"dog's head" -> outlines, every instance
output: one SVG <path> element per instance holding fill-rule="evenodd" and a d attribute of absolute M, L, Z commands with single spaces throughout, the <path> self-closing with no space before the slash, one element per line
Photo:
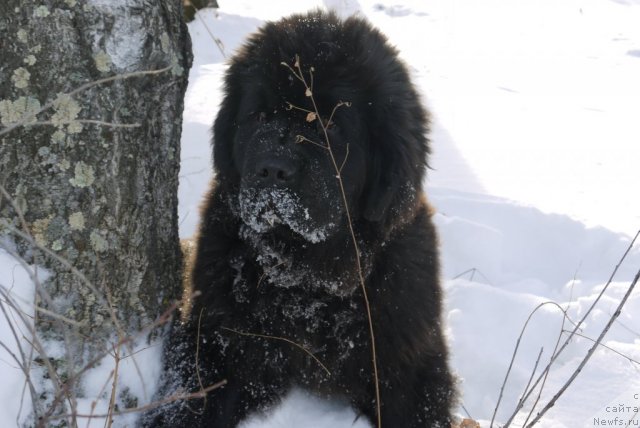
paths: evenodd
<path fill-rule="evenodd" d="M 237 211 L 244 222 L 257 232 L 278 229 L 288 230 L 313 243 L 323 241 L 344 227 L 346 219 L 345 199 L 354 222 L 366 222 L 388 231 L 403 220 L 416 204 L 427 162 L 428 146 L 426 136 L 428 119 L 404 65 L 383 35 L 360 18 L 339 19 L 333 14 L 318 11 L 267 24 L 254 34 L 231 61 L 225 80 L 225 95 L 214 128 L 214 164 L 219 182 L 227 185 L 236 199 Z"/>

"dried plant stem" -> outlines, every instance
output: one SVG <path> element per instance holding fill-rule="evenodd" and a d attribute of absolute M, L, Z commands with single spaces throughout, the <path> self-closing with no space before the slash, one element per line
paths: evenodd
<path fill-rule="evenodd" d="M 486 275 L 484 275 L 481 271 L 474 267 L 467 270 L 453 277 L 452 279 L 457 279 L 467 274 L 470 274 L 469 281 L 473 281 L 476 273 L 482 277 L 489 285 L 495 285 L 489 279 Z"/>
<path fill-rule="evenodd" d="M 637 365 L 640 366 L 640 361 L 636 360 L 625 354 L 612 348 L 609 346 L 602 343 L 599 343 L 598 345 L 612 352 L 629 361 L 629 362 Z M 596 340 L 597 339 L 594 339 L 585 335 L 579 333 L 575 333 L 575 335 L 585 339 L 595 344 Z M 563 330 L 563 333 L 570 333 L 570 331 L 568 330 Z"/>
<path fill-rule="evenodd" d="M 110 399 L 108 409 L 108 416 L 105 422 L 105 428 L 111 428 L 113 421 L 113 414 L 115 410 L 118 377 L 118 373 L 120 361 L 120 347 L 116 346 L 114 349 L 114 354 L 115 366 L 113 372 L 113 380 Z"/>
<path fill-rule="evenodd" d="M 624 261 L 631 250 L 634 246 L 637 239 L 640 235 L 640 229 L 634 237 L 621 257 L 603 288 L 592 304 L 579 321 L 575 324 L 573 329 L 559 348 L 551 357 L 548 363 L 542 372 L 528 391 L 520 400 L 518 404 L 505 424 L 502 428 L 508 428 L 515 418 L 517 414 L 522 408 L 540 382 L 544 382 L 548 375 L 550 369 L 561 354 L 571 341 L 593 310 L 611 284 L 619 268 Z M 615 314 L 611 316 L 611 322 L 615 321 L 617 317 Z M 533 425 L 533 421 L 529 426 Z M 536 421 L 540 419 L 537 417 Z"/>
<path fill-rule="evenodd" d="M 24 313 L 19 308 L 19 304 L 9 295 L 9 291 L 0 286 L 0 293 L 9 307 L 13 309 L 13 312 L 23 326 L 28 327 L 28 336 L 24 333 L 20 331 L 20 336 L 15 329 L 13 323 L 8 323 L 13 334 L 17 345 L 20 347 L 19 341 L 21 337 L 29 346 L 29 355 L 21 354 L 26 380 L 33 388 L 33 384 L 30 375 L 30 369 L 31 365 L 34 360 L 33 353 L 37 353 L 51 380 L 55 391 L 55 397 L 61 401 L 67 399 L 72 407 L 73 405 L 73 400 L 70 394 L 63 394 L 64 389 L 63 384 L 46 351 L 45 348 L 39 340 L 32 325 L 35 321 L 34 317 Z M 36 290 L 43 291 L 37 273 L 37 266 L 33 269 L 16 253 L 12 249 L 0 242 L 0 248 L 3 249 L 17 261 L 28 274 L 31 280 L 36 286 Z M 32 401 L 35 410 L 38 399 L 34 396 L 35 388 L 31 391 L 32 395 Z M 60 323 L 60 319 L 54 319 L 55 322 Z M 45 293 L 41 293 L 43 297 L 48 297 Z M 0 185 L 0 191 L 4 190 Z"/>
<path fill-rule="evenodd" d="M 187 393 L 179 392 L 161 400 L 155 401 L 147 405 L 123 410 L 111 413 L 114 416 L 119 416 L 127 414 L 138 413 L 154 409 L 165 405 L 166 404 L 178 401 L 203 398 L 209 392 L 224 386 L 227 382 L 226 380 L 222 380 L 199 391 L 191 393 Z M 85 418 L 89 419 L 108 418 L 110 413 L 105 414 L 81 414 L 77 413 L 68 414 L 52 415 L 47 420 L 49 421 L 62 419 L 70 417 L 77 418 Z"/>
<path fill-rule="evenodd" d="M 20 341 L 20 336 L 14 326 L 15 318 L 9 316 L 9 313 L 5 307 L 5 304 L 14 311 L 18 309 L 18 304 L 12 299 L 7 290 L 0 286 L 0 294 L 4 298 L 4 302 L 0 301 L 0 310 L 3 314 L 13 337 L 20 356 L 15 355 L 4 343 L 0 342 L 0 346 L 13 358 L 25 376 L 25 386 L 28 387 L 32 402 L 35 402 L 37 396 L 36 389 L 31 378 L 29 365 L 31 360 L 31 353 L 33 348 L 30 349 L 29 354 L 26 354 Z M 21 312 L 17 315 L 22 323 L 27 322 L 27 316 Z M 19 415 L 22 409 L 22 398 L 20 408 Z"/>
<path fill-rule="evenodd" d="M 568 318 L 565 310 L 561 306 L 554 302 L 548 301 L 540 304 L 531 312 L 521 330 L 519 337 L 517 338 L 516 345 L 511 358 L 510 363 L 504 378 L 490 424 L 490 427 L 493 427 L 497 413 L 503 397 L 504 390 L 511 372 L 522 339 L 529 323 L 536 312 L 543 307 L 547 305 L 552 305 L 560 309 L 563 314 L 563 321 Z M 523 404 L 522 401 L 518 404 Z M 537 369 L 537 362 L 536 367 Z"/>
<path fill-rule="evenodd" d="M 222 326 L 221 329 L 240 335 L 250 337 L 256 337 L 265 339 L 276 340 L 282 341 L 292 345 L 298 348 L 314 359 L 327 374 L 331 377 L 331 373 L 329 370 L 310 350 L 299 344 L 289 339 L 283 337 L 253 333 L 245 332 Z"/>
<path fill-rule="evenodd" d="M 109 309 L 109 313 L 115 326 L 119 326 L 118 320 L 111 306 L 104 295 L 100 292 L 88 278 L 71 264 L 68 260 L 60 256 L 51 250 L 38 243 L 33 236 L 21 209 L 17 205 L 5 188 L 0 184 L 0 194 L 9 202 L 19 218 L 23 231 L 16 228 L 6 220 L 0 221 L 0 225 L 27 242 L 35 249 L 37 248 L 69 270 L 91 291 L 101 305 Z M 38 291 L 45 292 L 44 287 L 37 287 Z M 46 109 L 47 105 L 41 109 Z"/>
<path fill-rule="evenodd" d="M 65 95 L 70 97 L 90 88 L 109 82 L 142 76 L 159 74 L 169 70 L 173 67 L 169 66 L 164 68 L 156 70 L 138 71 L 137 72 L 125 73 L 85 83 Z M 39 114 L 47 110 L 55 105 L 57 100 L 54 100 L 47 103 L 36 111 L 25 114 L 20 120 L 0 130 L 0 136 L 2 136 L 21 126 L 26 125 Z"/>
<path fill-rule="evenodd" d="M 44 121 L 30 122 L 24 126 L 42 126 L 47 125 L 54 126 L 75 123 L 90 124 L 103 126 L 107 127 L 118 128 L 136 128 L 142 126 L 138 123 L 133 123 L 129 124 L 123 123 L 116 123 L 103 121 L 99 120 L 89 119 L 78 119 L 71 121 L 64 121 L 59 123 L 55 123 L 50 121 Z"/>
<path fill-rule="evenodd" d="M 333 109 L 329 120 L 324 124 L 313 94 L 313 67 L 309 68 L 310 82 L 309 84 L 305 78 L 300 63 L 300 58 L 296 55 L 294 69 L 288 63 L 283 63 L 304 86 L 305 90 L 305 94 L 311 101 L 313 108 L 311 112 L 320 123 L 325 141 L 327 150 L 336 173 L 343 205 L 346 212 L 349 230 L 355 254 L 359 282 L 363 295 L 367 318 L 371 345 L 371 354 L 374 380 L 376 407 L 377 427 L 382 428 L 381 402 L 375 336 L 370 304 L 366 287 L 361 260 L 361 254 L 355 232 L 353 227 L 353 223 L 341 173 L 343 167 L 346 162 L 346 156 L 340 166 L 339 166 L 332 148 L 328 132 L 328 128 L 336 110 L 341 106 L 351 106 L 348 102 L 339 102 Z M 297 108 L 301 110 L 305 109 Z"/>
<path fill-rule="evenodd" d="M 523 425 L 524 427 L 531 417 L 535 409 L 539 402 L 546 384 L 550 372 L 550 368 L 545 368 L 546 373 L 544 373 L 544 377 L 535 400 Z M 563 331 L 564 333 L 565 322 L 568 318 L 566 314 L 569 308 L 569 305 L 567 305 L 567 309 L 565 310 L 565 316 L 563 317 L 561 326 L 553 351 L 550 355 L 554 355 L 557 351 L 562 339 Z M 577 272 L 576 272 L 573 279 L 570 297 L 570 301 L 572 300 L 573 290 L 573 285 L 575 283 Z M 526 394 L 529 388 L 532 379 L 530 379 L 527 385 L 524 390 L 523 394 L 521 398 Z M 532 378 L 535 373 L 535 370 L 532 374 Z M 575 326 L 575 323 L 571 323 Z"/>
<path fill-rule="evenodd" d="M 552 398 L 545 406 L 527 426 L 527 428 L 533 427 L 549 409 L 553 407 L 558 399 L 566 390 L 580 373 L 593 354 L 612 325 L 620 314 L 627 300 L 633 291 L 640 277 L 640 271 L 639 269 L 629 287 L 618 305 L 615 312 L 610 318 L 598 337 L 583 359 L 566 382 L 556 393 Z"/>
<path fill-rule="evenodd" d="M 273 272 L 279 267 L 285 264 L 286 262 L 287 261 L 282 261 L 270 268 L 265 270 L 260 277 L 257 284 L 256 288 L 259 288 L 261 284 L 264 279 L 269 273 Z"/>
<path fill-rule="evenodd" d="M 101 352 L 88 362 L 79 370 L 75 374 L 71 375 L 67 381 L 63 383 L 54 382 L 54 384 L 59 390 L 56 394 L 50 408 L 49 412 L 43 420 L 47 421 L 58 417 L 52 414 L 57 405 L 68 396 L 69 392 L 76 383 L 79 382 L 83 374 L 90 369 L 96 366 L 109 352 Z M 175 302 L 162 314 L 152 323 L 133 335 L 119 338 L 119 341 L 112 346 L 119 347 L 131 343 L 137 338 L 168 322 L 173 312 L 177 309 L 179 302 Z M 53 375 L 57 375 L 54 369 Z M 41 355 L 45 350 L 40 351 Z M 44 361 L 48 363 L 48 358 Z"/>
<path fill-rule="evenodd" d="M 530 376 L 528 380 L 527 384 L 524 390 L 526 392 L 528 389 L 534 377 L 541 359 L 542 355 L 544 351 L 544 347 L 541 347 Z"/>
<path fill-rule="evenodd" d="M 209 35 L 216 45 L 222 56 L 226 59 L 227 57 L 224 50 L 224 46 L 222 42 L 219 38 L 215 37 L 204 19 L 198 12 L 197 14 L 198 10 L 189 0 L 188 4 L 196 10 L 195 16 L 198 18 L 205 28 L 205 29 Z"/>
<path fill-rule="evenodd" d="M 200 346 L 200 334 L 201 326 L 202 314 L 204 310 L 204 306 L 200 311 L 198 319 L 197 333 L 196 338 L 196 345 L 195 366 L 196 374 L 199 386 L 201 390 L 205 390 L 200 374 L 199 360 Z M 204 398 L 205 407 L 206 405 L 206 395 Z"/>
<path fill-rule="evenodd" d="M 96 396 L 96 397 L 102 397 L 113 377 L 114 373 L 114 370 L 111 370 L 107 378 Z M 97 404 L 97 400 L 99 399 L 97 398 L 92 401 L 91 406 L 90 414 L 93 415 L 95 411 Z M 87 420 L 86 428 L 89 428 L 91 423 L 91 419 Z"/>

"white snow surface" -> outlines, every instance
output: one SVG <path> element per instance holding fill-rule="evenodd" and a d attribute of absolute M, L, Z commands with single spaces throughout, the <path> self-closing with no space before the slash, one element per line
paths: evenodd
<path fill-rule="evenodd" d="M 0 385 L 0 426 L 7 427 L 16 426 L 17 422 L 29 414 L 32 408 L 28 393 L 25 388 L 24 375 L 18 362 L 22 361 L 21 354 L 29 354 L 30 348 L 25 338 L 29 336 L 29 332 L 32 326 L 31 320 L 33 316 L 34 281 L 44 281 L 48 274 L 43 270 L 33 266 L 24 264 L 14 257 L 12 243 L 7 240 L 0 240 L 0 285 L 1 289 L 0 298 L 0 341 L 4 346 L 0 346 L 0 370 L 2 381 Z"/>
<path fill-rule="evenodd" d="M 544 304 L 532 317 L 521 340 L 496 420 L 503 424 L 513 412 L 542 349 L 538 371 L 547 364 L 562 327 L 561 307 L 575 323 L 596 299 L 640 224 L 640 200 L 637 196 L 640 126 L 640 0 L 508 0 L 356 1 L 219 0 L 219 11 L 204 10 L 190 26 L 195 56 L 185 103 L 179 200 L 180 232 L 184 238 L 193 234 L 199 221 L 198 207 L 211 178 L 210 128 L 218 107 L 225 58 L 211 37 L 218 38 L 227 57 L 264 21 L 317 7 L 334 7 L 343 16 L 355 13 L 372 20 L 399 49 L 433 115 L 431 167 L 426 184 L 441 239 L 446 329 L 451 349 L 451 364 L 459 379 L 461 395 L 460 417 L 469 414 L 488 428 L 519 335 L 532 310 Z M 596 417 L 611 421 L 617 416 L 632 418 L 632 414 L 611 412 L 612 407 L 640 407 L 640 305 L 640 292 L 636 290 L 585 369 L 537 426 L 545 428 L 595 427 Z M 580 334 L 554 364 L 539 402 L 545 403 L 569 377 L 611 316 L 640 264 L 640 249 L 632 249 L 609 287 L 583 325 Z M 304 391 L 293 390 L 270 415 L 249 417 L 242 428 L 307 427 L 311 428 L 364 427 L 369 425 L 344 404 L 319 400 Z M 21 420 L 30 411 L 23 378 L 7 349 L 0 348 L 0 427 L 14 427 L 22 403 Z M 123 382 L 143 401 L 149 397 L 159 370 L 159 345 L 134 356 L 146 381 L 142 383 L 134 366 L 124 367 Z M 28 314 L 34 287 L 24 268 L 5 252 L 0 251 L 0 285 L 20 297 Z M 108 398 L 103 389 L 113 362 L 106 360 L 85 378 L 86 403 L 80 403 L 85 412 L 95 400 L 97 414 L 106 408 Z M 16 345 L 6 319 L 0 316 L 0 341 L 16 353 Z M 512 426 L 522 426 L 530 410 L 526 405 Z M 131 417 L 115 418 L 115 427 L 133 426 Z M 103 426 L 105 420 L 96 420 L 89 426 Z"/>

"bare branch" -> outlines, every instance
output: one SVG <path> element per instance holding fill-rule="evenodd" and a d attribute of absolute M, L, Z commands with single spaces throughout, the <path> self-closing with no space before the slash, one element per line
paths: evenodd
<path fill-rule="evenodd" d="M 177 392 L 177 393 L 164 399 L 155 401 L 147 405 L 104 414 L 81 414 L 77 413 L 69 414 L 53 415 L 47 419 L 54 420 L 63 419 L 69 417 L 80 418 L 97 419 L 106 418 L 110 415 L 117 416 L 128 414 L 143 412 L 157 408 L 173 402 L 187 400 L 202 398 L 209 392 L 226 385 L 227 380 L 222 380 L 199 391 L 190 393 Z"/>
<path fill-rule="evenodd" d="M 352 103 L 351 102 L 339 101 L 333 108 L 331 113 L 327 121 L 327 125 L 331 123 L 332 123 L 334 115 L 338 108 L 343 106 L 350 107 L 351 107 Z"/>
<path fill-rule="evenodd" d="M 631 363 L 636 364 L 640 366 L 640 361 L 636 360 L 625 354 L 609 346 L 599 342 L 598 346 L 600 346 L 622 357 L 627 360 Z M 596 340 L 588 336 L 579 333 L 575 333 L 575 335 L 585 339 L 593 343 L 596 343 Z M 571 333 L 571 331 L 567 330 L 563 330 L 563 333 Z"/>
<path fill-rule="evenodd" d="M 264 271 L 260 277 L 257 284 L 256 288 L 260 287 L 261 284 L 264 278 L 270 273 L 274 271 L 280 266 L 286 263 L 286 261 L 283 261 Z"/>
<path fill-rule="evenodd" d="M 119 367 L 120 361 L 120 346 L 114 346 L 114 354 L 115 366 L 113 372 L 113 380 L 110 399 L 108 408 L 109 414 L 105 422 L 105 428 L 111 428 L 113 421 L 113 412 L 115 411 L 118 376 Z"/>
<path fill-rule="evenodd" d="M 532 416 L 540 400 L 543 392 L 550 373 L 550 366 L 547 366 L 545 369 L 544 377 L 541 384 L 534 402 L 530 409 L 529 413 L 523 424 L 524 427 L 527 423 Z M 561 342 L 565 326 L 566 317 L 563 317 L 561 326 L 553 351 L 551 355 L 553 356 L 557 351 Z M 571 284 L 569 302 L 573 301 L 573 292 L 575 284 L 579 267 L 574 273 L 574 275 Z M 530 380 L 522 395 L 520 400 L 527 394 Z M 568 311 L 570 303 L 567 307 L 567 311 Z"/>
<path fill-rule="evenodd" d="M 55 126 L 74 123 L 92 124 L 109 127 L 118 128 L 137 128 L 141 126 L 139 123 L 127 124 L 117 123 L 113 123 L 99 120 L 87 119 L 76 119 L 72 121 L 67 121 L 59 122 L 55 123 L 50 121 L 44 121 L 30 122 L 25 126 L 41 126 L 45 125 L 50 126 Z"/>
<path fill-rule="evenodd" d="M 327 149 L 328 147 L 320 143 L 315 142 L 301 135 L 297 135 L 296 138 L 296 143 L 301 144 L 299 143 L 307 142 L 317 146 L 324 149 Z"/>
<path fill-rule="evenodd" d="M 66 392 L 72 389 L 73 385 L 80 381 L 82 375 L 87 371 L 92 368 L 102 360 L 105 356 L 109 354 L 109 350 L 108 351 L 100 352 L 82 368 L 72 375 L 70 375 L 66 383 L 61 383 L 62 387 L 62 391 L 57 393 L 49 409 L 55 409 Z M 167 310 L 158 317 L 155 321 L 134 334 L 129 336 L 120 338 L 113 346 L 115 347 L 119 347 L 126 344 L 131 343 L 139 337 L 145 335 L 156 328 L 166 323 L 171 317 L 172 313 L 176 310 L 180 303 L 181 302 L 174 302 Z M 55 417 L 51 414 L 46 415 L 50 419 Z"/>
<path fill-rule="evenodd" d="M 359 283 L 363 294 L 364 303 L 367 317 L 371 349 L 372 365 L 374 380 L 376 407 L 377 427 L 382 428 L 382 423 L 380 389 L 377 360 L 377 355 L 374 329 L 369 300 L 364 278 L 361 258 L 361 254 L 353 226 L 353 221 L 352 219 L 344 185 L 338 164 L 330 143 L 330 139 L 325 124 L 322 124 L 323 135 L 330 158 L 335 170 L 340 190 L 343 205 L 346 213 L 348 226 L 354 250 Z M 295 77 L 303 83 L 306 94 L 311 101 L 313 108 L 312 112 L 320 119 L 321 115 L 314 96 L 313 95 L 313 67 L 310 67 L 309 71 L 311 83 L 307 83 L 300 64 L 300 59 L 296 54 L 294 66 L 297 70 L 297 73 L 291 66 L 286 63 L 281 63 L 292 72 Z"/>
<path fill-rule="evenodd" d="M 163 73 L 171 69 L 173 66 L 168 66 L 158 70 L 136 71 L 138 72 L 125 73 L 85 83 L 72 91 L 63 95 L 65 95 L 70 97 L 98 85 L 115 81 L 148 75 L 154 75 Z M 47 103 L 38 110 L 26 114 L 18 121 L 0 130 L 0 136 L 7 134 L 17 128 L 27 124 L 39 114 L 54 106 L 57 101 L 57 99 Z"/>
<path fill-rule="evenodd" d="M 628 298 L 633 291 L 640 277 L 640 271 L 639 269 L 634 278 L 620 302 L 611 318 L 610 318 L 600 334 L 581 362 L 564 385 L 557 392 L 542 410 L 541 410 L 527 427 L 528 428 L 533 427 L 549 409 L 553 407 L 557 401 L 580 373 L 589 360 L 616 319 L 620 314 Z"/>
<path fill-rule="evenodd" d="M 557 307 L 563 314 L 563 320 L 569 318 L 565 310 L 558 304 L 551 301 L 540 303 L 532 312 L 531 312 L 521 330 L 520 334 L 517 339 L 515 348 L 512 355 L 509 366 L 505 375 L 500 391 L 499 395 L 492 417 L 489 427 L 493 427 L 497 413 L 503 397 L 504 390 L 511 372 L 522 339 L 529 323 L 536 312 L 543 307 L 549 305 Z M 522 400 L 518 405 L 523 404 Z"/>
<path fill-rule="evenodd" d="M 215 37 L 204 19 L 198 12 L 194 15 L 198 18 L 205 28 L 205 29 L 218 48 L 224 59 L 228 58 L 227 57 L 224 50 L 224 46 L 222 42 L 219 38 Z"/>
<path fill-rule="evenodd" d="M 243 336 L 263 338 L 265 339 L 278 340 L 283 341 L 296 347 L 303 351 L 316 361 L 329 376 L 331 376 L 331 373 L 327 367 L 309 350 L 303 346 L 289 339 L 282 337 L 261 334 L 244 332 L 236 330 L 222 326 L 221 329 L 229 331 Z"/>
<path fill-rule="evenodd" d="M 606 291 L 612 282 L 619 268 L 624 261 L 631 250 L 634 246 L 637 239 L 640 234 L 640 229 L 634 237 L 612 272 L 607 282 L 597 297 L 583 316 L 575 325 L 575 327 L 567 337 L 560 348 L 552 355 L 548 364 L 538 377 L 529 391 L 521 400 L 521 401 L 507 421 L 503 428 L 508 428 L 513 421 L 522 406 L 528 399 L 539 383 L 544 379 L 546 379 L 546 374 L 571 341 L 587 318 L 591 313 Z M 612 316 L 611 319 L 615 320 L 617 317 Z"/>
<path fill-rule="evenodd" d="M 201 326 L 202 314 L 205 308 L 202 307 L 198 318 L 198 322 L 196 340 L 196 346 L 195 365 L 197 380 L 201 390 L 204 390 L 204 386 L 200 374 L 199 360 L 200 342 L 200 332 Z M 206 407 L 206 397 L 204 397 L 205 403 Z"/>
<path fill-rule="evenodd" d="M 341 165 L 340 166 L 338 173 L 341 177 L 342 174 L 342 171 L 347 161 L 349 154 L 349 148 L 350 146 L 347 142 L 346 149 L 346 153 Z"/>

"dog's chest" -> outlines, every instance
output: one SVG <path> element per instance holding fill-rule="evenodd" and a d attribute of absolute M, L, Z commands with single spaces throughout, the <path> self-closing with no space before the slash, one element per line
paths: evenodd
<path fill-rule="evenodd" d="M 232 262 L 235 273 L 232 289 L 233 298 L 237 305 L 237 311 L 234 321 L 237 329 L 269 337 L 278 342 L 287 342 L 286 357 L 293 366 L 309 365 L 308 353 L 320 356 L 329 355 L 333 359 L 325 363 L 338 370 L 362 343 L 366 343 L 366 314 L 360 297 L 357 293 L 347 296 L 336 295 L 334 287 L 339 287 L 339 280 L 335 285 L 325 279 L 316 279 L 312 273 L 301 273 L 295 269 L 289 270 L 285 263 L 279 262 L 267 267 L 261 265 L 259 260 L 249 259 L 237 259 Z M 267 364 L 271 353 L 265 355 Z M 249 337 L 246 345 L 251 346 Z M 277 363 L 282 364 L 280 355 Z"/>

